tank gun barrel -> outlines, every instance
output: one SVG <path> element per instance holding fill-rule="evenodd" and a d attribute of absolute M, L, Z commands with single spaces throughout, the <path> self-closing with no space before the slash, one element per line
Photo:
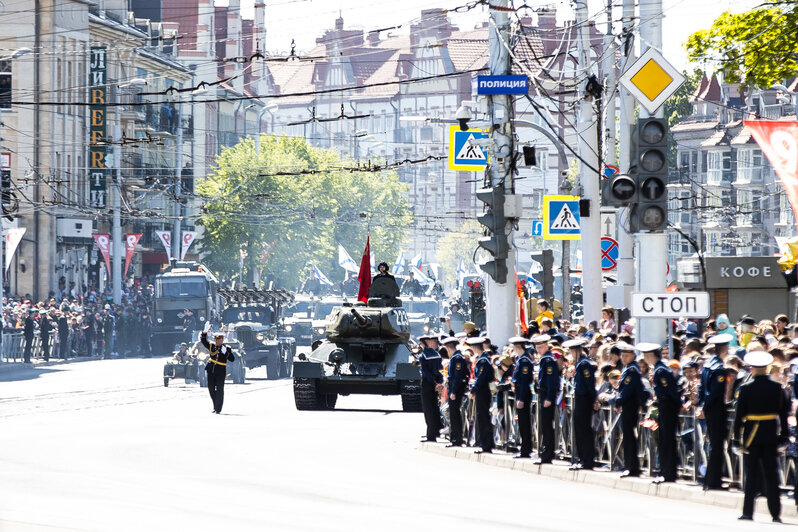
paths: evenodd
<path fill-rule="evenodd" d="M 354 308 L 353 309 L 352 307 L 351 312 L 357 322 L 359 326 L 363 327 L 367 326 L 370 322 L 369 318 L 365 317 L 361 314 Z"/>

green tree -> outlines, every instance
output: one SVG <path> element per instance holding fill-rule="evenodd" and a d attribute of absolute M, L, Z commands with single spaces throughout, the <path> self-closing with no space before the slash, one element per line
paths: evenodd
<path fill-rule="evenodd" d="M 406 198 L 406 185 L 400 182 L 395 172 L 354 172 L 341 170 L 352 166 L 351 162 L 342 160 L 334 151 L 314 148 L 303 139 L 282 136 L 262 135 L 259 154 L 252 139 L 245 139 L 233 147 L 224 149 L 216 161 L 216 169 L 196 187 L 205 200 L 200 221 L 206 230 L 201 249 L 209 266 L 225 277 L 233 277 L 239 272 L 239 249 L 245 249 L 244 273 L 251 279 L 254 271 L 262 269 L 265 276 L 284 287 L 294 287 L 306 278 L 310 264 L 315 264 L 334 282 L 343 278 L 344 273 L 337 263 L 337 244 L 342 244 L 354 254 L 364 247 L 367 234 L 371 234 L 371 246 L 377 257 L 393 256 L 404 241 L 411 217 Z M 311 173 L 296 175 L 300 170 Z"/>
<path fill-rule="evenodd" d="M 695 93 L 699 86 L 704 73 L 699 69 L 694 69 L 692 73 L 683 70 L 682 74 L 685 78 L 685 81 L 673 95 L 665 101 L 664 108 L 664 117 L 667 119 L 669 127 L 673 127 L 683 118 L 692 114 L 692 105 L 689 100 L 691 96 Z M 676 167 L 676 144 L 672 139 L 671 134 L 668 151 L 668 163 L 671 168 Z"/>
<path fill-rule="evenodd" d="M 769 88 L 774 84 L 794 77 L 798 71 L 797 53 L 798 47 L 798 0 L 769 0 L 758 8 L 737 14 L 726 12 L 719 16 L 708 29 L 695 32 L 688 39 L 685 45 L 690 60 L 713 66 L 724 75 L 724 79 L 729 82 L 739 82 L 749 87 Z"/>
<path fill-rule="evenodd" d="M 445 236 L 439 240 L 436 256 L 437 260 L 441 265 L 448 286 L 454 286 L 457 279 L 457 269 L 461 258 L 467 270 L 472 265 L 474 252 L 477 247 L 477 241 L 482 235 L 482 226 L 475 219 L 468 219 L 454 231 L 447 232 Z"/>

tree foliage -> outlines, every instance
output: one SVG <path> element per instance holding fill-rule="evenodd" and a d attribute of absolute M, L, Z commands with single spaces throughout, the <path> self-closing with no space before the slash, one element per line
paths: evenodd
<path fill-rule="evenodd" d="M 724 79 L 729 82 L 739 82 L 749 87 L 768 88 L 793 77 L 798 73 L 797 53 L 798 47 L 798 0 L 770 0 L 758 8 L 738 14 L 726 12 L 717 18 L 709 29 L 695 32 L 690 36 L 685 44 L 690 60 L 713 66 L 724 75 Z"/>
<path fill-rule="evenodd" d="M 239 273 L 239 250 L 245 248 L 244 275 L 261 270 L 264 278 L 275 281 L 278 286 L 293 287 L 306 278 L 310 264 L 316 264 L 332 282 L 343 279 L 344 271 L 338 266 L 337 253 L 339 242 L 358 260 L 366 241 L 367 234 L 371 234 L 371 248 L 379 259 L 392 260 L 405 239 L 410 217 L 406 196 L 406 186 L 393 171 L 379 173 L 341 171 L 342 167 L 351 167 L 353 163 L 343 160 L 332 150 L 314 148 L 303 139 L 283 136 L 262 135 L 259 153 L 255 153 L 255 142 L 246 138 L 234 146 L 223 150 L 216 160 L 216 169 L 196 187 L 205 200 L 200 223 L 206 228 L 201 249 L 209 266 L 228 279 Z M 312 174 L 294 175 L 279 174 L 311 170 Z"/>
<path fill-rule="evenodd" d="M 477 245 L 477 241 L 482 235 L 482 226 L 475 219 L 468 219 L 454 231 L 448 232 L 439 241 L 435 259 L 441 264 L 448 286 L 454 286 L 457 278 L 456 271 L 461 258 L 466 269 L 470 268 L 473 262 L 473 255 Z"/>

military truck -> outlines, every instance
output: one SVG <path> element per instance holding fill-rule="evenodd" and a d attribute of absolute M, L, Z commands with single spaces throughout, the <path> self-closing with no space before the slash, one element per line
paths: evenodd
<path fill-rule="evenodd" d="M 421 411 L 421 404 L 419 367 L 413 363 L 410 343 L 410 328 L 406 312 L 399 297 L 399 288 L 393 278 L 376 278 L 371 286 L 367 304 L 343 303 L 332 310 L 327 321 L 324 340 L 309 356 L 299 355 L 300 360 L 294 361 L 294 397 L 297 410 L 332 410 L 335 406 L 338 395 L 361 394 L 388 395 L 401 395 L 403 411 Z"/>
<path fill-rule="evenodd" d="M 267 379 L 272 380 L 291 376 L 292 364 L 296 349 L 296 339 L 285 331 L 281 322 L 282 309 L 293 301 L 293 295 L 285 290 L 271 289 L 244 288 L 242 289 L 218 289 L 219 296 L 226 301 L 221 317 L 228 341 L 237 341 L 240 345 L 239 353 L 242 359 L 241 378 L 236 380 L 244 381 L 244 368 L 253 369 L 257 367 L 265 366 L 267 371 Z"/>
<path fill-rule="evenodd" d="M 408 296 L 404 302 L 404 306 L 406 310 L 411 329 L 411 337 L 417 337 L 430 332 L 434 334 L 440 332 L 441 324 L 439 319 L 441 315 L 441 304 L 437 299 L 430 297 L 418 297 Z"/>
<path fill-rule="evenodd" d="M 196 262 L 175 262 L 156 277 L 152 311 L 153 321 L 151 345 L 156 354 L 171 354 L 177 344 L 191 341 L 193 331 L 202 329 L 206 321 L 216 315 L 220 306 L 216 291 L 219 279 L 203 265 Z M 192 315 L 186 314 L 186 310 L 190 311 Z"/>

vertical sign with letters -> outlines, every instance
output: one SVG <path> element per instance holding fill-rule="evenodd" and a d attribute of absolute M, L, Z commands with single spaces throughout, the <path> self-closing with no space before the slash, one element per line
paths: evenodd
<path fill-rule="evenodd" d="M 90 71 L 89 75 L 90 105 L 90 169 L 89 203 L 91 207 L 103 209 L 106 207 L 107 186 L 107 169 L 105 161 L 106 151 L 106 146 L 100 144 L 106 141 L 107 127 L 106 100 L 108 95 L 107 74 L 107 49 L 103 47 L 91 47 L 90 52 Z"/>

